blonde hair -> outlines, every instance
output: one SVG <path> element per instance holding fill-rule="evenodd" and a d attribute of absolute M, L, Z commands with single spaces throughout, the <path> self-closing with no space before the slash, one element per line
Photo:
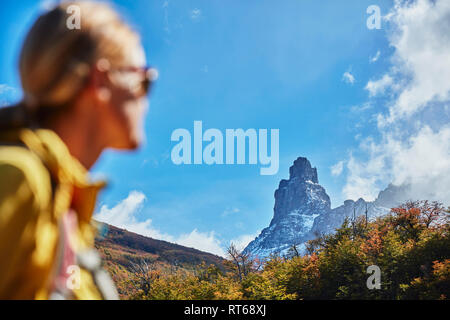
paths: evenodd
<path fill-rule="evenodd" d="M 5 111 L 6 117 L 0 117 L 3 122 L 11 121 L 10 125 L 17 126 L 18 114 L 32 114 L 43 110 L 46 111 L 66 105 L 76 97 L 85 84 L 89 76 L 90 69 L 99 58 L 107 58 L 112 66 L 119 66 L 124 62 L 129 46 L 136 46 L 140 41 L 138 36 L 127 24 L 123 22 L 114 10 L 105 3 L 86 1 L 71 1 L 61 3 L 38 18 L 27 35 L 20 54 L 19 67 L 20 75 L 24 96 L 23 102 L 17 106 L 25 109 L 20 112 Z M 72 6 L 76 6 L 80 13 L 80 28 L 68 28 L 68 20 L 71 16 L 67 9 Z"/>

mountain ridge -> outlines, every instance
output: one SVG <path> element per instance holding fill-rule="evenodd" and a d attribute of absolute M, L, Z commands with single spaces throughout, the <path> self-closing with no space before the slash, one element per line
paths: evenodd
<path fill-rule="evenodd" d="M 407 199 L 407 188 L 395 186 L 391 184 L 384 190 L 380 192 L 377 198 L 371 202 L 361 198 L 356 201 L 352 200 L 345 200 L 344 204 L 335 208 L 331 208 L 331 201 L 324 187 L 319 184 L 317 169 L 312 167 L 308 159 L 304 157 L 298 157 L 289 169 L 289 179 L 282 179 L 274 195 L 275 201 L 273 217 L 268 227 L 262 230 L 260 234 L 246 246 L 244 252 L 263 258 L 267 257 L 271 254 L 285 254 L 292 245 L 298 246 L 300 251 L 304 251 L 306 241 L 313 239 L 319 234 L 326 234 L 333 233 L 336 228 L 340 227 L 346 218 L 350 218 L 352 215 L 359 216 L 367 213 L 369 220 L 388 213 L 392 207 Z"/>
<path fill-rule="evenodd" d="M 143 261 L 150 266 L 150 270 L 161 270 L 166 274 L 170 274 L 177 270 L 183 270 L 191 272 L 205 261 L 205 265 L 214 265 L 221 270 L 224 270 L 223 258 L 213 254 L 206 252 L 161 240 L 154 239 L 97 221 L 100 232 L 95 241 L 95 246 L 102 259 L 103 266 L 111 276 L 116 285 L 121 299 L 127 299 L 134 289 L 130 285 L 130 281 L 136 274 L 136 265 L 142 265 Z"/>
<path fill-rule="evenodd" d="M 180 264 L 198 264 L 204 261 L 209 264 L 219 265 L 224 259 L 216 255 L 193 248 L 184 246 L 178 244 L 156 239 L 138 234 L 130 231 L 107 224 L 98 222 L 101 230 L 103 229 L 102 235 L 97 237 L 95 243 L 97 247 L 106 248 L 111 248 L 115 246 L 122 247 L 125 251 L 134 252 L 139 252 L 154 256 L 155 260 L 166 262 L 171 264 L 175 263 Z"/>

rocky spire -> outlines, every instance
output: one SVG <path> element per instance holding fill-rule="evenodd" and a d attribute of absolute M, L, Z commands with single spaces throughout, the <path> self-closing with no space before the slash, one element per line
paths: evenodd
<path fill-rule="evenodd" d="M 316 168 L 312 168 L 310 163 L 307 158 L 301 157 L 300 157 L 295 160 L 293 164 L 290 168 L 289 171 L 290 175 L 290 179 L 299 178 L 300 180 L 307 181 L 311 181 L 314 183 L 318 183 L 317 169 Z"/>
<path fill-rule="evenodd" d="M 398 201 L 399 195 L 404 193 L 404 188 L 395 187 L 391 185 L 379 195 L 378 199 L 373 202 L 366 202 L 363 198 L 356 201 L 346 200 L 342 206 L 331 209 L 330 199 L 325 190 L 318 182 L 317 168 L 312 168 L 310 163 L 305 157 L 300 157 L 294 161 L 289 171 L 290 175 L 288 180 L 281 180 L 278 188 L 275 192 L 274 216 L 268 228 L 263 229 L 260 235 L 248 245 L 245 251 L 260 257 L 266 257 L 272 253 L 286 253 L 293 244 L 297 245 L 299 250 L 304 249 L 306 241 L 314 238 L 316 234 L 324 234 L 333 233 L 336 228 L 340 227 L 345 219 L 350 217 L 354 214 L 359 215 L 368 214 L 369 219 L 388 213 L 391 206 Z"/>
<path fill-rule="evenodd" d="M 264 256 L 267 253 L 288 248 L 293 244 L 301 243 L 310 238 L 309 233 L 317 216 L 324 214 L 330 210 L 330 199 L 325 190 L 318 182 L 317 172 L 316 168 L 312 168 L 310 162 L 305 158 L 299 157 L 290 168 L 290 175 L 289 180 L 281 180 L 279 186 L 274 195 L 275 199 L 274 215 L 269 227 L 263 230 L 261 234 L 254 241 L 250 243 L 246 250 L 250 252 Z"/>
<path fill-rule="evenodd" d="M 312 215 L 321 213 L 330 210 L 330 199 L 323 187 L 318 184 L 317 172 L 316 168 L 312 168 L 310 162 L 305 158 L 299 157 L 290 168 L 290 176 L 289 180 L 281 180 L 278 188 L 275 192 L 274 218 L 271 224 L 294 211 L 299 212 L 304 215 Z"/>

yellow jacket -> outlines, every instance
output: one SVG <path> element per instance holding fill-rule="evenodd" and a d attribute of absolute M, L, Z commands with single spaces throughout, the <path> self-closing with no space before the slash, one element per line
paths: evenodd
<path fill-rule="evenodd" d="M 90 183 L 87 170 L 70 154 L 65 144 L 53 131 L 42 129 L 20 129 L 0 133 L 0 299 L 47 299 L 52 298 L 91 299 L 116 298 L 117 294 L 108 277 L 101 268 L 99 257 L 93 249 L 96 230 L 91 221 L 97 194 L 105 186 L 104 182 Z"/>

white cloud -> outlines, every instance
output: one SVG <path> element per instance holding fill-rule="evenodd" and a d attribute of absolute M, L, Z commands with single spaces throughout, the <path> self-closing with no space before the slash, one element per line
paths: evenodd
<path fill-rule="evenodd" d="M 412 3 L 396 0 L 394 8 L 387 17 L 387 21 L 394 27 L 389 37 L 389 43 L 396 50 L 392 59 L 394 64 L 390 73 L 402 76 L 404 80 L 397 97 L 390 107 L 388 116 L 379 117 L 381 126 L 392 123 L 397 119 L 411 116 L 424 108 L 428 108 L 431 102 L 442 102 L 450 100 L 450 83 L 449 79 L 450 71 L 450 2 L 445 0 L 432 1 L 428 0 L 418 0 Z"/>
<path fill-rule="evenodd" d="M 355 77 L 354 76 L 350 71 L 347 71 L 343 74 L 342 79 L 345 82 L 353 85 L 355 81 Z"/>
<path fill-rule="evenodd" d="M 96 220 L 110 224 L 142 235 L 160 239 L 166 239 L 169 235 L 162 234 L 159 230 L 155 229 L 151 226 L 152 222 L 150 218 L 142 222 L 137 221 L 135 214 L 139 212 L 143 207 L 144 203 L 147 199 L 143 193 L 138 191 L 131 191 L 128 196 L 113 207 L 109 209 L 105 204 L 101 207 L 99 212 L 95 216 Z"/>
<path fill-rule="evenodd" d="M 424 126 L 419 132 L 404 143 L 397 141 L 392 144 L 393 148 L 391 152 L 392 158 L 393 183 L 398 185 L 405 184 L 410 184 L 412 187 L 412 192 L 416 198 L 431 198 L 450 203 L 450 125 L 437 130 L 432 130 L 429 126 Z"/>
<path fill-rule="evenodd" d="M 230 241 L 230 242 L 234 244 L 238 250 L 242 250 L 261 233 L 260 232 L 259 230 L 257 233 L 251 234 L 242 235 Z"/>
<path fill-rule="evenodd" d="M 380 50 L 379 49 L 373 58 L 372 56 L 369 60 L 370 63 L 374 63 L 374 62 L 378 61 L 379 58 L 381 54 Z"/>
<path fill-rule="evenodd" d="M 196 8 L 190 11 L 190 18 L 193 20 L 197 20 L 201 17 L 202 13 L 200 9 Z"/>
<path fill-rule="evenodd" d="M 334 176 L 340 176 L 343 171 L 344 165 L 344 161 L 339 161 L 339 162 L 332 166 L 331 169 L 331 174 Z"/>
<path fill-rule="evenodd" d="M 95 214 L 94 218 L 99 221 L 110 224 L 117 227 L 149 237 L 174 243 L 193 248 L 225 257 L 225 244 L 219 239 L 214 231 L 206 232 L 201 232 L 196 229 L 192 230 L 190 233 L 186 233 L 175 236 L 162 232 L 153 226 L 151 218 L 143 221 L 138 221 L 135 216 L 142 209 L 147 198 L 141 191 L 131 191 L 127 197 L 111 208 L 104 205 L 101 207 L 99 212 Z M 255 238 L 256 235 L 243 235 L 232 241 L 240 246 L 246 244 Z M 229 208 L 229 214 L 239 212 L 238 208 Z"/>
<path fill-rule="evenodd" d="M 344 186 L 343 193 L 346 199 L 351 199 L 356 200 L 360 198 L 370 201 L 374 200 L 376 197 L 379 189 L 379 181 L 385 181 L 384 170 L 384 159 L 383 154 L 379 154 L 375 144 L 371 143 L 369 149 L 371 149 L 370 159 L 367 161 L 362 161 L 351 155 L 347 163 L 348 175 L 346 185 Z M 366 140 L 361 143 L 367 143 L 367 140 Z"/>
<path fill-rule="evenodd" d="M 229 207 L 227 208 L 223 211 L 222 216 L 225 217 L 231 214 L 238 213 L 240 212 L 240 209 L 235 207 Z"/>
<path fill-rule="evenodd" d="M 183 234 L 176 238 L 174 242 L 187 247 L 191 247 L 203 251 L 213 253 L 220 256 L 225 257 L 225 252 L 222 246 L 221 241 L 216 238 L 214 231 L 204 233 L 196 231 L 198 229 L 194 229 L 191 233 L 187 234 Z"/>
<path fill-rule="evenodd" d="M 366 111 L 372 108 L 373 106 L 370 102 L 366 102 L 361 105 L 357 105 L 353 106 L 350 107 L 350 111 L 353 113 L 358 113 Z"/>
<path fill-rule="evenodd" d="M 373 137 L 360 138 L 360 149 L 351 151 L 347 164 L 347 181 L 343 191 L 345 196 L 352 199 L 364 197 L 368 200 L 374 199 L 380 189 L 384 188 L 391 182 L 397 185 L 409 185 L 411 190 L 410 198 L 438 200 L 450 205 L 450 117 L 448 111 L 450 96 L 450 29 L 450 2 L 442 0 L 431 1 L 427 0 L 407 1 L 397 1 L 386 19 L 390 25 L 388 32 L 389 43 L 395 49 L 391 59 L 392 67 L 377 81 L 369 81 L 366 87 L 371 98 L 376 95 L 387 98 L 387 110 L 377 115 L 378 131 Z"/>
<path fill-rule="evenodd" d="M 369 160 L 363 161 L 351 155 L 347 165 L 349 172 L 343 194 L 348 198 L 356 200 L 360 197 L 370 200 L 375 199 L 380 188 L 384 188 L 390 182 L 396 185 L 409 185 L 411 189 L 411 197 L 418 199 L 426 199 L 439 200 L 450 204 L 450 126 L 446 126 L 438 130 L 432 130 L 429 126 L 424 126 L 415 134 L 404 140 L 399 139 L 393 135 L 386 133 L 381 142 L 376 143 L 370 138 L 364 140 L 361 144 L 361 148 L 367 152 Z"/>
<path fill-rule="evenodd" d="M 393 80 L 391 76 L 387 74 L 385 74 L 381 79 L 374 81 L 369 81 L 366 86 L 365 89 L 369 91 L 369 95 L 372 97 L 380 94 L 384 94 L 387 88 L 388 88 L 393 84 Z"/>

